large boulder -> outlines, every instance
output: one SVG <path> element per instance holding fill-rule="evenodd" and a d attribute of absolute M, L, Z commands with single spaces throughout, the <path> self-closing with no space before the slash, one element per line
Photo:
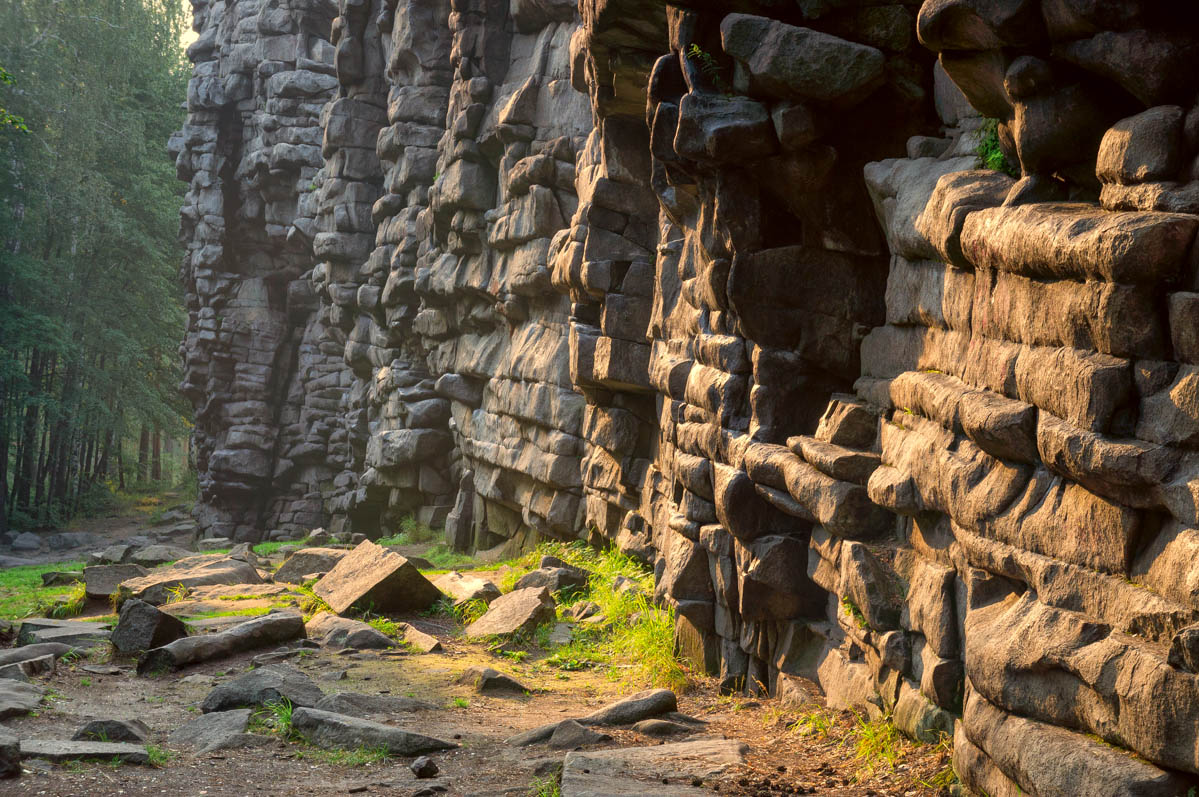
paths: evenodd
<path fill-rule="evenodd" d="M 129 599 L 122 605 L 117 624 L 111 635 L 111 642 L 120 652 L 128 654 L 163 646 L 188 635 L 187 626 L 183 621 L 143 601 L 136 599 Z"/>
<path fill-rule="evenodd" d="M 160 605 L 172 599 L 172 592 L 200 586 L 238 584 L 259 584 L 264 582 L 254 565 L 242 559 L 218 554 L 201 556 L 190 556 L 180 560 L 170 567 L 156 570 L 142 577 L 131 579 L 122 583 L 120 595 L 137 598 L 154 605 Z"/>
<path fill-rule="evenodd" d="M 515 590 L 493 601 L 485 614 L 467 627 L 465 631 L 467 637 L 476 638 L 497 635 L 508 635 L 520 632 L 530 632 L 539 625 L 555 619 L 555 603 L 546 587 L 531 587 L 526 589 Z"/>
<path fill-rule="evenodd" d="M 232 709 L 203 715 L 172 731 L 168 738 L 173 745 L 191 749 L 200 754 L 218 750 L 249 746 L 265 741 L 266 737 L 246 733 L 252 711 L 248 709 Z"/>
<path fill-rule="evenodd" d="M 379 649 L 397 646 L 397 642 L 366 623 L 346 618 L 327 612 L 321 612 L 307 622 L 305 627 L 308 637 L 318 642 L 323 646 L 341 648 Z"/>
<path fill-rule="evenodd" d="M 106 600 L 118 592 L 121 584 L 126 581 L 144 576 L 148 573 L 146 568 L 136 564 L 114 564 L 110 565 L 96 565 L 85 567 L 83 573 L 86 594 L 88 598 Z"/>
<path fill-rule="evenodd" d="M 323 693 L 307 675 L 290 665 L 278 664 L 254 669 L 226 683 L 219 685 L 206 696 L 201 705 L 203 713 L 226 711 L 230 709 L 265 705 L 286 700 L 294 706 L 313 706 L 323 698 Z"/>
<path fill-rule="evenodd" d="M 298 584 L 303 583 L 304 577 L 313 574 L 328 574 L 346 555 L 348 551 L 340 549 L 315 547 L 301 549 L 292 554 L 279 568 L 273 576 L 275 582 Z"/>
<path fill-rule="evenodd" d="M 456 744 L 402 729 L 367 720 L 310 708 L 296 708 L 292 714 L 292 726 L 306 736 L 310 742 L 322 747 L 333 747 L 342 749 L 383 748 L 393 755 L 409 756 L 455 748 Z"/>
<path fill-rule="evenodd" d="M 441 592 L 430 582 L 405 558 L 370 541 L 364 541 L 338 562 L 336 566 L 313 587 L 313 591 L 328 603 L 335 613 L 343 614 L 357 603 L 379 612 L 399 612 L 424 610 L 443 597 Z"/>
<path fill-rule="evenodd" d="M 432 582 L 439 590 L 453 598 L 456 606 L 475 600 L 480 600 L 489 603 L 502 595 L 501 590 L 492 582 L 470 574 L 463 574 L 456 571 L 451 571 L 438 577 Z"/>

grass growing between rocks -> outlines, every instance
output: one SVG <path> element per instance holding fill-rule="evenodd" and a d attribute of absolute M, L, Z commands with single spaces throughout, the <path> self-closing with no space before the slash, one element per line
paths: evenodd
<path fill-rule="evenodd" d="M 377 540 L 378 545 L 405 545 L 431 542 L 439 537 L 443 532 L 432 528 L 411 516 L 402 518 L 399 524 L 400 529 L 397 533 Z"/>
<path fill-rule="evenodd" d="M 65 619 L 77 616 L 83 611 L 87 601 L 85 585 L 82 581 L 76 581 L 65 594 L 39 603 L 37 612 L 47 617 L 55 619 Z"/>
<path fill-rule="evenodd" d="M 560 797 L 561 793 L 560 780 L 560 775 L 549 775 L 544 777 L 534 779 L 530 784 L 525 797 Z"/>
<path fill-rule="evenodd" d="M 652 601 L 654 573 L 643 565 L 613 549 L 599 550 L 578 542 L 569 544 L 552 542 L 544 544 L 515 562 L 503 581 L 502 590 L 508 591 L 524 573 L 536 567 L 542 555 L 550 555 L 591 572 L 589 582 L 581 589 L 555 595 L 560 619 L 573 602 L 588 601 L 595 603 L 604 620 L 596 623 L 575 623 L 571 642 L 553 649 L 544 664 L 564 671 L 606 667 L 611 678 L 642 686 L 666 687 L 680 692 L 690 684 L 688 669 L 677 653 L 674 636 L 674 613 L 672 608 L 655 606 Z M 542 648 L 547 646 L 550 627 L 542 627 L 534 636 Z M 623 577 L 622 587 L 615 586 Z"/>
<path fill-rule="evenodd" d="M 295 728 L 292 722 L 293 704 L 285 698 L 278 701 L 270 701 L 252 715 L 247 730 L 252 733 L 265 733 L 277 735 L 283 740 L 297 745 L 293 752 L 295 760 L 310 761 L 314 763 L 353 767 L 364 766 L 380 762 L 388 758 L 389 752 L 383 748 L 360 747 L 352 750 L 328 749 L 312 746 L 304 735 Z"/>
<path fill-rule="evenodd" d="M 69 571 L 82 570 L 84 561 L 71 561 L 45 564 L 29 565 L 0 569 L 0 619 L 16 620 L 36 614 L 41 606 L 47 605 L 61 597 L 70 596 L 76 588 L 71 586 L 42 588 L 42 573 L 54 571 Z"/>

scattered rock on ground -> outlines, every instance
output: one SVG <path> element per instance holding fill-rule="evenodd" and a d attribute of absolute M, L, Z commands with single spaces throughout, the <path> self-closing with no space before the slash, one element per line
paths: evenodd
<path fill-rule="evenodd" d="M 106 600 L 118 592 L 120 585 L 125 581 L 145 576 L 148 572 L 144 567 L 134 564 L 112 564 L 110 565 L 93 565 L 83 568 L 83 578 L 87 597 L 91 599 L 102 599 Z"/>
<path fill-rule="evenodd" d="M 41 550 L 42 540 L 38 535 L 30 532 L 23 532 L 15 537 L 11 543 L 11 547 L 15 551 L 35 552 Z"/>
<path fill-rule="evenodd" d="M 677 698 L 673 691 L 666 689 L 649 689 L 614 702 L 578 720 L 585 725 L 612 726 L 632 724 L 642 720 L 677 710 Z"/>
<path fill-rule="evenodd" d="M 431 703 L 413 698 L 385 695 L 370 695 L 344 692 L 324 696 L 315 706 L 318 710 L 361 718 L 366 718 L 377 715 L 386 716 L 396 713 L 406 713 L 425 710 L 433 710 L 437 707 Z"/>
<path fill-rule="evenodd" d="M 193 557 L 193 552 L 175 546 L 163 544 L 153 544 L 136 550 L 129 554 L 127 561 L 148 568 L 154 568 L 165 564 L 182 560 Z"/>
<path fill-rule="evenodd" d="M 347 551 L 340 549 L 313 547 L 299 550 L 290 555 L 278 569 L 273 576 L 275 582 L 298 584 L 306 580 L 305 576 L 312 573 L 328 573 L 347 555 Z"/>
<path fill-rule="evenodd" d="M 496 585 L 490 581 L 470 574 L 463 574 L 457 571 L 451 571 L 438 577 L 432 582 L 440 591 L 452 597 L 457 606 L 473 600 L 481 600 L 488 603 L 500 597 L 502 593 Z"/>
<path fill-rule="evenodd" d="M 411 762 L 409 767 L 417 779 L 425 779 L 434 777 L 440 772 L 439 768 L 435 762 L 427 756 L 420 756 Z"/>
<path fill-rule="evenodd" d="M 574 568 L 554 567 L 542 567 L 524 574 L 516 583 L 514 589 L 518 590 L 530 588 L 544 587 L 551 592 L 557 592 L 568 589 L 580 589 L 586 586 L 588 575 L 584 572 Z"/>
<path fill-rule="evenodd" d="M 127 763 L 150 764 L 149 756 L 144 746 L 121 742 L 71 741 L 30 739 L 21 739 L 20 744 L 21 758 L 40 758 L 55 763 L 89 760 L 102 760 L 107 761 L 120 760 Z"/>
<path fill-rule="evenodd" d="M 20 747 L 17 735 L 4 727 L 0 727 L 0 778 L 5 778 L 18 776 L 21 770 L 20 763 Z"/>
<path fill-rule="evenodd" d="M 139 675 L 177 669 L 190 664 L 228 656 L 237 653 L 291 640 L 304 635 L 304 625 L 302 617 L 298 614 L 289 612 L 278 612 L 249 620 L 217 633 L 187 637 L 176 640 L 168 645 L 146 651 L 139 659 L 137 670 Z"/>
<path fill-rule="evenodd" d="M 457 678 L 456 683 L 472 686 L 478 692 L 482 694 L 511 694 L 522 695 L 528 692 L 528 688 L 510 676 L 489 667 L 470 667 Z"/>
<path fill-rule="evenodd" d="M 443 647 L 440 641 L 434 636 L 418 629 L 408 623 L 399 623 L 404 642 L 419 651 L 425 653 L 441 652 Z"/>
<path fill-rule="evenodd" d="M 171 591 L 183 588 L 189 589 L 200 586 L 224 584 L 261 584 L 262 579 L 254 566 L 242 559 L 217 554 L 184 558 L 167 568 L 158 569 L 142 577 L 127 580 L 121 586 L 121 592 L 155 605 L 166 603 L 171 597 Z"/>
<path fill-rule="evenodd" d="M 183 621 L 162 611 L 146 602 L 133 598 L 125 601 L 120 610 L 118 622 L 111 635 L 111 642 L 120 652 L 129 654 L 163 646 L 188 635 L 188 629 Z"/>
<path fill-rule="evenodd" d="M 407 756 L 455 748 L 457 744 L 394 727 L 367 720 L 311 708 L 296 708 L 292 714 L 292 726 L 302 732 L 314 744 L 345 749 L 357 749 L 361 747 L 387 749 L 392 755 Z"/>
<path fill-rule="evenodd" d="M 403 557 L 370 541 L 364 541 L 339 561 L 335 567 L 313 587 L 313 591 L 328 603 L 335 613 L 343 614 L 358 601 L 370 604 L 374 611 L 387 612 L 419 611 L 427 608 L 442 597 L 442 593 L 420 573 L 418 569 Z"/>
<path fill-rule="evenodd" d="M 174 745 L 194 750 L 198 754 L 208 753 L 216 750 L 252 746 L 269 741 L 268 737 L 245 733 L 252 711 L 248 709 L 232 709 L 203 715 L 172 731 L 167 739 Z"/>
<path fill-rule="evenodd" d="M 91 721 L 80 727 L 71 738 L 75 741 L 99 741 L 145 743 L 150 735 L 150 729 L 144 722 L 137 720 L 102 719 Z"/>
<path fill-rule="evenodd" d="M 493 601 L 485 614 L 466 628 L 466 637 L 475 638 L 494 635 L 506 635 L 524 631 L 531 631 L 542 623 L 554 619 L 556 605 L 545 586 L 525 589 L 515 590 Z"/>
<path fill-rule="evenodd" d="M 0 678 L 27 681 L 31 678 L 54 672 L 56 668 L 56 657 L 50 654 L 30 658 L 17 662 L 0 665 Z"/>
<path fill-rule="evenodd" d="M 46 571 L 41 574 L 42 584 L 43 588 L 50 587 L 55 587 L 70 586 L 76 582 L 83 579 L 83 575 L 81 572 L 59 571 Z"/>
<path fill-rule="evenodd" d="M 700 739 L 686 742 L 606 750 L 568 753 L 562 766 L 561 797 L 609 797 L 613 795 L 633 795 L 649 797 L 666 793 L 673 795 L 711 795 L 711 790 L 685 786 L 678 781 L 701 781 L 718 776 L 733 766 L 744 764 L 748 746 L 741 741 L 720 739 Z M 663 789 L 664 782 L 670 782 L 669 792 Z"/>
<path fill-rule="evenodd" d="M 366 623 L 346 618 L 327 612 L 321 612 L 306 623 L 305 628 L 309 638 L 316 640 L 323 646 L 339 648 L 380 649 L 395 647 L 397 642 Z"/>
<path fill-rule="evenodd" d="M 647 719 L 636 723 L 632 726 L 632 730 L 648 736 L 661 737 L 688 734 L 694 732 L 695 728 L 684 724 L 662 719 Z"/>
<path fill-rule="evenodd" d="M 31 644 L 7 650 L 0 650 L 0 665 L 15 663 L 48 655 L 60 657 L 74 649 L 69 645 L 57 642 Z"/>
<path fill-rule="evenodd" d="M 48 618 L 30 618 L 22 622 L 19 628 L 16 642 L 19 647 L 38 643 L 57 642 L 80 648 L 90 647 L 107 642 L 110 636 L 107 626 L 101 623 L 72 620 L 59 620 Z"/>
<path fill-rule="evenodd" d="M 612 740 L 610 736 L 590 729 L 574 720 L 567 720 L 558 724 L 549 739 L 549 746 L 555 749 L 573 749 L 591 744 L 595 744 Z"/>
<path fill-rule="evenodd" d="M 304 673 L 294 667 L 284 664 L 277 664 L 254 669 L 226 683 L 218 685 L 205 698 L 201 704 L 201 710 L 205 713 L 225 711 L 235 708 L 264 705 L 285 700 L 298 707 L 315 706 L 324 695 L 318 686 Z"/>

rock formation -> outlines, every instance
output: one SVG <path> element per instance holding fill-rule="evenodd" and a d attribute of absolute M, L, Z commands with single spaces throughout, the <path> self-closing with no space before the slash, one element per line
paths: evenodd
<path fill-rule="evenodd" d="M 1199 22 L 1192 10 L 1134 0 L 931 0 L 919 2 L 569 0 L 197 0 L 189 123 L 177 141 L 180 175 L 191 182 L 183 223 L 190 319 L 185 390 L 196 404 L 202 523 L 211 536 L 285 536 L 321 523 L 378 538 L 410 513 L 441 526 L 455 548 L 520 548 L 545 537 L 610 543 L 656 567 L 658 599 L 674 606 L 681 649 L 731 690 L 788 691 L 797 675 L 817 681 L 831 704 L 889 714 L 912 737 L 953 736 L 956 771 L 970 789 L 996 794 L 1184 794 L 1199 774 L 1199 632 L 1192 560 L 1199 545 L 1195 451 L 1199 444 L 1196 229 L 1199 224 L 1199 75 L 1193 69 Z M 998 144 L 1019 167 L 1019 178 L 979 168 L 975 150 L 985 117 L 997 120 Z"/>

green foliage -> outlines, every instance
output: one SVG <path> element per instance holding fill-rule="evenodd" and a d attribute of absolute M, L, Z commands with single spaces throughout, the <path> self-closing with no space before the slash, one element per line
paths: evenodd
<path fill-rule="evenodd" d="M 312 588 L 313 582 L 293 587 L 293 590 L 297 592 L 303 597 L 297 602 L 306 622 L 314 616 L 323 611 L 332 612 L 331 608 L 326 601 L 315 593 Z"/>
<path fill-rule="evenodd" d="M 450 707 L 455 708 L 469 708 L 470 702 L 467 698 L 457 697 L 450 702 Z"/>
<path fill-rule="evenodd" d="M 149 758 L 150 765 L 154 767 L 161 767 L 166 765 L 173 756 L 172 752 L 156 744 L 151 743 L 146 745 L 146 751 Z"/>
<path fill-rule="evenodd" d="M 853 600 L 847 595 L 841 598 L 840 602 L 845 613 L 851 617 L 859 628 L 866 629 L 868 625 L 863 613 Z"/>
<path fill-rule="evenodd" d="M 63 571 L 80 570 L 84 565 L 84 561 L 72 561 L 4 568 L 0 568 L 0 619 L 18 619 L 38 613 L 40 607 L 48 605 L 60 598 L 68 598 L 78 591 L 76 586 L 42 588 L 42 573 L 53 571 Z"/>
<path fill-rule="evenodd" d="M 853 731 L 855 739 L 855 758 L 863 765 L 859 775 L 869 775 L 882 766 L 893 769 L 903 757 L 907 743 L 905 738 L 888 716 L 872 720 L 868 720 L 855 713 L 855 727 Z"/>
<path fill-rule="evenodd" d="M 397 639 L 403 635 L 403 631 L 398 623 L 387 618 L 383 617 L 374 617 L 367 620 L 368 625 L 387 636 Z"/>
<path fill-rule="evenodd" d="M 638 685 L 667 687 L 681 692 L 689 683 L 687 670 L 677 654 L 674 636 L 674 609 L 656 607 L 650 600 L 654 587 L 652 572 L 636 561 L 614 549 L 600 550 L 579 542 L 569 544 L 553 542 L 544 544 L 518 562 L 505 580 L 513 582 L 537 564 L 542 555 L 556 556 L 569 564 L 589 570 L 592 574 L 585 588 L 568 596 L 555 595 L 560 605 L 576 599 L 595 602 L 607 622 L 599 624 L 576 624 L 571 642 L 552 651 L 545 663 L 568 671 L 609 665 L 611 674 Z M 619 577 L 630 579 L 637 588 L 618 590 L 613 586 Z"/>
<path fill-rule="evenodd" d="M 526 794 L 527 797 L 560 797 L 561 793 L 560 784 L 560 773 L 539 778 L 532 781 Z"/>
<path fill-rule="evenodd" d="M 361 767 L 385 761 L 389 756 L 389 752 L 384 748 L 370 748 L 361 746 L 353 750 L 325 749 L 314 747 L 302 747 L 294 752 L 294 756 L 297 760 L 349 767 Z"/>
<path fill-rule="evenodd" d="M 22 118 L 13 114 L 0 105 L 0 130 L 6 128 L 10 128 L 27 133 L 28 127 Z M 16 82 L 15 78 L 6 70 L 0 65 L 0 85 L 13 86 Z"/>
<path fill-rule="evenodd" d="M 380 545 L 406 545 L 430 542 L 441 536 L 441 532 L 430 527 L 420 522 L 413 516 L 406 516 L 400 520 L 400 531 L 395 534 L 381 538 L 376 543 Z"/>
<path fill-rule="evenodd" d="M 65 619 L 77 616 L 82 612 L 87 600 L 84 583 L 76 581 L 66 594 L 44 602 L 38 606 L 38 613 L 50 618 L 59 619 Z"/>
<path fill-rule="evenodd" d="M 977 141 L 975 152 L 979 160 L 979 167 L 1003 172 L 1011 176 L 1019 178 L 1020 174 L 1019 168 L 1010 162 L 1000 147 L 998 132 L 999 119 L 986 119 L 976 133 Z"/>
<path fill-rule="evenodd" d="M 701 48 L 698 44 L 692 43 L 687 51 L 687 57 L 698 65 L 701 72 L 719 92 L 727 96 L 731 96 L 732 92 L 724 76 L 722 68 L 712 55 Z"/>
<path fill-rule="evenodd" d="M 0 4 L 0 59 L 3 114 L 22 117 L 29 134 L 13 135 L 0 129 L 0 300 L 0 449 L 7 457 L 2 495 L 14 497 L 13 506 L 0 506 L 0 525 L 41 526 L 60 524 L 81 511 L 104 512 L 111 506 L 112 486 L 135 471 L 141 429 L 159 429 L 171 440 L 187 434 L 186 404 L 176 388 L 182 374 L 176 351 L 186 320 L 177 273 L 179 254 L 176 233 L 183 189 L 164 144 L 182 125 L 189 68 L 179 39 L 185 28 L 184 5 L 175 0 L 11 0 Z"/>

